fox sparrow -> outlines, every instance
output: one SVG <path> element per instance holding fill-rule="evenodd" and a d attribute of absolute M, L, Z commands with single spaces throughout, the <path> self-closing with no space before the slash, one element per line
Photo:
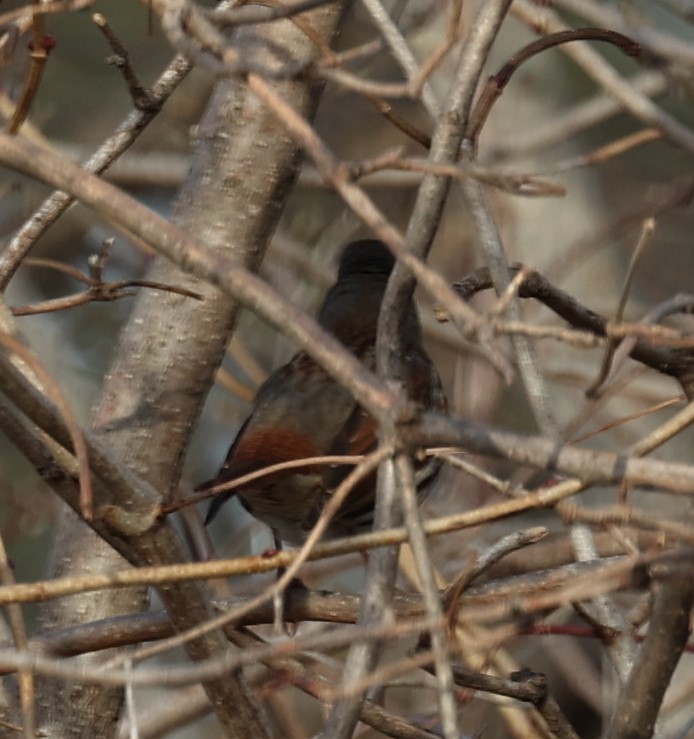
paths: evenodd
<path fill-rule="evenodd" d="M 285 365 L 274 371 L 258 391 L 252 412 L 239 431 L 216 478 L 197 488 L 204 490 L 274 464 L 323 455 L 351 455 L 368 453 L 377 446 L 375 422 L 355 401 L 351 395 L 303 351 L 298 353 Z M 380 241 L 363 240 L 349 244 L 342 252 L 336 284 L 328 291 L 317 320 L 372 370 L 375 365 L 375 346 L 378 316 L 387 282 L 394 265 L 394 257 Z M 236 494 L 249 513 L 272 528 L 276 541 L 297 545 L 304 541 L 329 495 L 353 468 L 347 465 L 334 467 L 309 465 L 269 474 L 233 491 L 223 493 L 212 500 L 205 522 L 210 522 L 229 498 Z M 415 306 L 410 304 L 404 328 L 405 353 L 403 359 L 405 383 L 410 398 L 427 409 L 446 409 L 446 401 L 437 372 L 422 345 L 421 330 Z M 370 527 L 374 516 L 375 474 L 364 480 L 352 490 L 332 521 L 327 537 L 353 534 Z M 417 466 L 418 493 L 423 497 L 439 470 L 438 460 L 430 459 Z"/>

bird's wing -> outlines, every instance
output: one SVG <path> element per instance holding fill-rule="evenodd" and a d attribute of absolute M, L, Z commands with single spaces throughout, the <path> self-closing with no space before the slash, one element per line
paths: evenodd
<path fill-rule="evenodd" d="M 433 410 L 444 411 L 447 407 L 447 403 L 440 379 L 428 357 L 420 351 L 409 351 L 405 357 L 405 372 L 408 397 L 419 406 Z M 374 451 L 377 447 L 377 423 L 361 406 L 355 405 L 354 410 L 343 428 L 334 441 L 329 454 L 334 455 L 364 455 Z M 356 485 L 339 511 L 338 517 L 358 518 L 373 509 L 375 490 L 375 473 L 372 473 Z M 355 466 L 345 464 L 327 467 L 322 478 L 329 495 L 346 479 Z M 440 465 L 439 460 L 428 459 L 416 463 L 416 479 L 419 484 L 424 484 L 436 471 Z"/>
<path fill-rule="evenodd" d="M 250 421 L 250 416 L 240 428 L 229 450 L 224 464 L 215 478 L 204 482 L 195 487 L 195 493 L 206 491 L 239 475 L 237 474 L 228 474 L 231 472 L 230 467 L 235 455 L 235 451 Z M 233 490 L 218 495 L 212 500 L 206 514 L 204 524 L 207 525 L 215 518 L 221 507 L 225 503 L 237 492 Z"/>
<path fill-rule="evenodd" d="M 330 455 L 345 455 L 349 456 L 369 454 L 377 447 L 377 426 L 372 417 L 356 404 L 353 412 L 335 439 L 328 453 Z M 327 466 L 324 476 L 324 482 L 328 491 L 336 488 L 355 467 L 351 464 Z"/>

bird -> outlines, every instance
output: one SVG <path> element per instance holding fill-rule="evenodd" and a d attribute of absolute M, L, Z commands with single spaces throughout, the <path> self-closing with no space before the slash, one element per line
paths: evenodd
<path fill-rule="evenodd" d="M 363 455 L 377 449 L 377 424 L 346 390 L 304 351 L 299 351 L 284 365 L 273 371 L 257 392 L 250 415 L 239 430 L 216 477 L 195 489 L 204 491 L 274 464 L 326 455 Z M 325 297 L 318 314 L 318 324 L 337 339 L 367 367 L 374 371 L 378 316 L 395 259 L 381 240 L 363 239 L 349 244 L 341 251 L 337 279 Z M 248 513 L 271 528 L 277 548 L 283 543 L 298 547 L 305 541 L 330 495 L 353 467 L 309 464 L 304 467 L 270 473 L 231 491 L 222 492 L 212 500 L 204 524 L 209 524 L 228 500 L 236 496 Z M 402 326 L 404 383 L 409 398 L 420 409 L 446 411 L 447 403 L 439 375 L 424 348 L 419 317 L 411 300 Z M 372 528 L 377 476 L 371 474 L 354 487 L 337 512 L 323 538 L 329 539 L 355 534 Z M 440 462 L 431 457 L 417 463 L 416 476 L 420 501 L 428 494 L 439 471 Z"/>

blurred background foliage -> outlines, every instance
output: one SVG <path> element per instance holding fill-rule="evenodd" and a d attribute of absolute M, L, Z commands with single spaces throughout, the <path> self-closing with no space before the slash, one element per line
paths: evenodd
<path fill-rule="evenodd" d="M 549 276 L 593 309 L 612 316 L 642 219 L 663 201 L 655 235 L 638 266 L 626 318 L 637 321 L 651 306 L 691 287 L 694 264 L 692 209 L 673 196 L 691 175 L 691 156 L 664 139 L 647 144 L 601 164 L 548 176 L 566 187 L 565 198 L 530 198 L 493 191 L 491 196 L 510 259 L 523 261 Z M 85 10 L 47 17 L 47 30 L 57 41 L 23 134 L 45 137 L 52 145 L 83 161 L 132 108 L 121 74 L 107 61 L 112 52 L 91 19 L 93 12 L 103 13 L 130 53 L 131 62 L 145 85 L 151 84 L 173 54 L 145 5 L 136 2 L 103 0 Z M 634 117 L 623 112 L 556 141 L 541 137 L 571 111 L 600 93 L 595 83 L 559 50 L 550 50 L 521 68 L 496 106 L 480 141 L 480 162 L 520 172 L 541 172 L 554 164 L 644 128 Z M 365 232 L 337 197 L 304 174 L 289 200 L 261 273 L 291 299 L 313 311 L 332 276 L 336 252 L 346 241 Z M 18 319 L 20 326 L 86 422 L 131 301 L 95 303 L 67 311 Z M 167 213 L 191 153 L 190 134 L 201 114 L 213 84 L 210 74 L 196 69 L 114 171 L 114 179 L 151 207 Z M 554 409 L 575 436 L 680 392 L 673 381 L 644 372 L 615 397 L 591 406 L 584 393 L 596 374 L 602 354 L 547 341 L 538 344 L 542 368 L 548 379 Z M 421 299 L 429 346 L 443 376 L 455 414 L 526 432 L 536 431 L 519 383 L 507 388 L 468 344 L 458 339 L 452 328 L 435 324 L 430 303 Z M 10 444 L 0 436 L 0 483 L 5 493 L 0 522 L 19 580 L 34 579 L 43 574 L 50 536 L 54 498 Z M 342 159 L 363 159 L 394 145 L 406 145 L 409 152 L 424 157 L 424 148 L 408 140 L 360 96 L 328 83 L 319 111 L 316 127 Z M 86 272 L 88 256 L 100 252 L 105 238 L 116 238 L 105 274 L 110 280 L 142 276 L 151 258 L 148 248 L 128 242 L 111 224 L 98 222 L 84 207 L 75 206 L 41 240 L 32 254 L 64 261 Z M 219 383 L 213 392 L 191 448 L 182 485 L 183 494 L 216 469 L 248 408 L 248 401 Z M 295 347 L 246 311 L 225 367 L 249 392 Z M 453 187 L 430 261 L 453 282 L 481 263 L 474 229 L 459 189 Z M 392 2 L 421 57 L 430 52 L 445 31 L 447 2 Z M 584 644 L 570 648 L 575 670 L 557 669 L 575 698 L 571 719 L 583 715 L 584 736 L 595 736 L 600 698 L 579 675 L 595 667 L 595 650 Z M 0 202 L 0 229 L 5 242 L 47 194 L 46 187 L 5 171 Z M 7 294 L 10 306 L 24 305 L 74 292 L 80 287 L 70 276 L 26 265 L 13 280 Z M 617 9 L 633 26 L 675 35 L 694 50 L 694 27 L 656 2 L 593 3 Z M 490 542 L 518 520 L 443 538 L 432 545 L 442 573 L 452 576 L 469 560 L 470 547 Z M 691 71 L 663 64 L 646 71 L 665 77 L 658 103 L 684 124 L 693 128 Z M 266 534 L 230 505 L 226 520 L 213 530 L 223 554 L 243 554 L 267 546 Z M 464 475 L 451 475 L 444 489 L 426 505 L 431 513 L 472 508 L 496 495 Z M 404 229 L 417 191 L 411 178 L 371 189 L 378 205 Z M 664 419 L 663 411 L 602 433 L 584 442 L 595 447 L 624 449 Z M 492 55 L 490 74 L 535 35 L 516 18 L 509 17 Z M 20 38 L 10 61 L 0 71 L 4 101 L 16 99 L 27 65 L 26 38 Z M 376 33 L 360 3 L 355 3 L 338 43 L 342 49 L 373 39 Z M 356 67 L 364 76 L 395 80 L 401 76 L 386 51 L 380 51 Z M 561 662 L 553 639 L 519 645 L 519 661 Z M 594 47 L 629 78 L 645 70 L 611 48 Z M 393 101 L 399 113 L 428 131 L 427 118 L 416 103 Z M 662 457 L 682 458 L 691 448 L 691 433 L 665 446 Z M 432 80 L 439 99 L 447 93 L 450 65 L 444 62 Z M 525 304 L 527 320 L 560 323 L 544 309 Z M 692 513 L 663 495 L 657 504 L 678 516 Z M 561 531 L 552 513 L 528 515 L 527 526 L 539 521 Z M 564 11 L 565 20 L 575 26 L 595 25 Z M 595 490 L 590 496 L 604 503 L 615 491 Z M 475 2 L 463 11 L 467 23 L 474 16 Z M 485 463 L 503 476 L 505 466 Z M 319 566 L 307 579 L 323 577 Z M 2 11 L 22 5 L 5 1 Z M 489 295 L 475 301 L 490 306 Z"/>

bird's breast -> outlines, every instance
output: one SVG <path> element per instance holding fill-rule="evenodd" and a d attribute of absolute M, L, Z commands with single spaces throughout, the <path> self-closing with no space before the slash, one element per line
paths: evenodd
<path fill-rule="evenodd" d="M 239 491 L 238 496 L 245 509 L 253 516 L 273 529 L 283 541 L 292 545 L 300 545 L 305 539 L 311 527 L 306 522 L 313 519 L 315 511 L 319 510 L 325 498 L 325 491 L 320 474 L 315 472 L 286 475 L 256 488 L 250 487 Z"/>

